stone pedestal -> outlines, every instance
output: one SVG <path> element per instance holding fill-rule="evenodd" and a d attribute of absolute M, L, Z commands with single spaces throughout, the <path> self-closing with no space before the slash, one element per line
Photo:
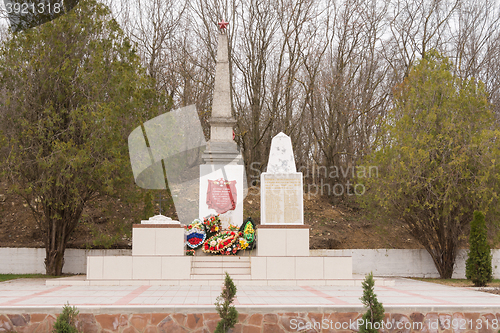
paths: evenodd
<path fill-rule="evenodd" d="M 304 225 L 287 226 L 285 225 L 279 226 L 273 225 L 260 225 L 257 231 L 257 256 L 309 256 L 309 225 Z"/>
<path fill-rule="evenodd" d="M 210 164 L 200 165 L 200 187 L 199 210 L 200 220 L 211 214 L 220 214 L 223 229 L 227 228 L 230 223 L 240 227 L 243 222 L 243 200 L 245 195 L 244 176 L 244 166 L 232 164 L 224 165 Z"/>
<path fill-rule="evenodd" d="M 171 255 L 184 255 L 184 229 L 181 225 L 169 224 L 133 224 L 132 241 L 133 246 L 132 251 L 132 255 L 156 255 L 160 256 Z"/>

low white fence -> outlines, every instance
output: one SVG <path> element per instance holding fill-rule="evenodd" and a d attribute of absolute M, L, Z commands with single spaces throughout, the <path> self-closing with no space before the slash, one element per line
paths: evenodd
<path fill-rule="evenodd" d="M 45 265 L 44 267 L 45 252 L 45 248 L 0 248 L 0 274 L 45 274 Z M 67 249 L 65 252 L 65 262 L 63 268 L 63 273 L 72 274 L 86 274 L 87 256 L 110 256 L 131 255 L 131 250 L 126 249 L 114 250 L 95 250 L 73 249 Z"/>
<path fill-rule="evenodd" d="M 365 275 L 371 272 L 376 276 L 428 277 L 440 277 L 430 256 L 425 250 L 415 249 L 345 249 L 343 250 L 310 250 L 310 256 L 352 256 L 353 274 Z M 11 273 L 16 274 L 45 273 L 44 261 L 45 255 L 45 248 L 0 248 L 0 274 L 6 274 Z M 65 253 L 65 262 L 62 273 L 75 274 L 86 274 L 86 256 L 116 256 L 131 255 L 131 250 L 95 250 L 67 249 Z M 460 250 L 455 266 L 453 278 L 465 278 L 465 261 L 467 257 L 467 250 Z M 495 278 L 500 278 L 500 249 L 492 250 L 493 258 L 493 274 Z"/>
<path fill-rule="evenodd" d="M 352 260 L 353 274 L 366 275 L 372 272 L 376 276 L 424 277 L 431 278 L 438 278 L 439 275 L 431 257 L 425 249 L 345 249 L 343 250 L 310 250 L 310 256 L 352 256 Z M 456 260 L 454 268 L 453 278 L 465 278 L 465 264 L 468 250 L 459 250 Z M 494 249 L 492 252 L 492 265 L 494 278 L 500 278 L 500 250 Z"/>

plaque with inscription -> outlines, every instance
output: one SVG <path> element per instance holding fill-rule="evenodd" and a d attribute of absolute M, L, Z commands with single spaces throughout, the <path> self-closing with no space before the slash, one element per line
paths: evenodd
<path fill-rule="evenodd" d="M 302 173 L 286 174 L 274 174 L 262 173 L 262 213 L 262 224 L 277 224 L 284 225 L 289 224 L 294 225 L 303 224 L 303 204 L 302 181 Z"/>
<path fill-rule="evenodd" d="M 208 180 L 208 185 L 206 201 L 208 208 L 213 209 L 219 214 L 222 214 L 230 210 L 234 210 L 236 207 L 237 198 L 236 185 L 236 180 L 229 181 L 222 179 L 217 180 Z"/>

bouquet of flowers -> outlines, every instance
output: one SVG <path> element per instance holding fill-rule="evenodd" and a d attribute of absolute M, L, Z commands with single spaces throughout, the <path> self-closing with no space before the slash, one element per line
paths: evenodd
<path fill-rule="evenodd" d="M 190 256 L 194 256 L 195 254 L 195 250 L 191 249 L 187 249 L 189 250 L 185 250 L 185 255 Z"/>
<path fill-rule="evenodd" d="M 206 217 L 205 217 L 203 221 L 203 226 L 204 224 L 207 233 L 212 234 L 216 233 L 221 230 L 221 222 L 219 216 L 220 215 L 210 215 Z"/>

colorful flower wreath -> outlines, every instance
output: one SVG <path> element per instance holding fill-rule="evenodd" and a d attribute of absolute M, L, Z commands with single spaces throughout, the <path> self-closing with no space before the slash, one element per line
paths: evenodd
<path fill-rule="evenodd" d="M 191 248 L 194 249 L 200 246 L 204 242 L 206 238 L 206 234 L 205 229 L 202 223 L 197 219 L 195 219 L 192 223 L 186 226 L 185 229 L 186 245 Z"/>
<path fill-rule="evenodd" d="M 202 249 L 204 253 L 212 253 L 217 254 L 223 252 L 234 244 L 238 239 L 239 233 L 232 231 L 222 231 L 206 240 Z"/>

